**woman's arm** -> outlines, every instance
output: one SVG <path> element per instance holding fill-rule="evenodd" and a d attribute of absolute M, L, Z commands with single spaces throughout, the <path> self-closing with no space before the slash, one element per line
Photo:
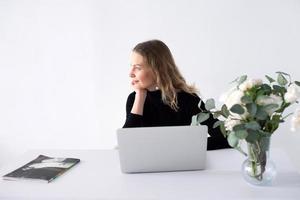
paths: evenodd
<path fill-rule="evenodd" d="M 123 124 L 123 128 L 136 127 L 143 127 L 143 115 L 142 117 L 143 111 L 143 107 L 145 106 L 140 106 L 145 104 L 140 100 L 144 100 L 142 99 L 137 99 L 136 101 L 136 92 L 133 92 L 128 96 L 126 104 L 126 120 L 124 126 Z M 135 103 L 135 107 L 134 105 Z"/>
<path fill-rule="evenodd" d="M 133 105 L 131 111 L 132 114 L 143 115 L 144 105 L 147 93 L 147 91 L 143 89 L 140 89 L 135 91 L 135 96 Z"/>

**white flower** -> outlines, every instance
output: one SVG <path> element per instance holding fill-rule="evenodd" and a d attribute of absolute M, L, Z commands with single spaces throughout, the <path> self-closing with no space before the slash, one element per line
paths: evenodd
<path fill-rule="evenodd" d="M 239 85 L 239 89 L 242 91 L 247 91 L 247 90 L 252 88 L 253 87 L 257 85 L 261 85 L 263 83 L 261 79 L 247 79 L 247 80 L 243 82 L 243 83 Z"/>
<path fill-rule="evenodd" d="M 225 129 L 228 131 L 232 131 L 234 126 L 239 125 L 237 124 L 241 124 L 241 121 L 236 119 L 233 119 L 229 117 L 230 118 L 227 118 L 224 122 Z"/>
<path fill-rule="evenodd" d="M 287 89 L 287 91 L 284 96 L 285 101 L 288 103 L 292 103 L 296 102 L 296 100 L 300 98 L 300 90 L 299 86 L 298 86 L 295 84 L 291 84 Z"/>
<path fill-rule="evenodd" d="M 276 107 L 271 107 L 265 111 L 270 115 L 271 115 L 278 109 L 279 109 L 283 102 L 283 101 L 282 97 L 281 97 L 277 95 L 272 94 L 269 96 L 260 96 L 256 99 L 256 103 L 259 105 L 266 106 L 272 104 L 274 104 L 278 106 Z"/>
<path fill-rule="evenodd" d="M 229 111 L 233 105 L 237 104 L 241 105 L 244 109 L 245 110 L 244 114 L 240 115 L 235 113 L 230 112 L 232 116 L 233 117 L 239 119 L 246 119 L 249 114 L 246 110 L 247 110 L 242 104 L 241 99 L 244 95 L 244 92 L 240 90 L 239 90 L 235 87 L 228 90 L 230 91 L 224 94 L 220 97 L 220 100 L 221 102 L 222 100 L 227 107 Z"/>
<path fill-rule="evenodd" d="M 291 120 L 291 131 L 295 132 L 296 130 L 296 129 L 300 128 L 300 109 L 297 109 L 294 114 Z"/>
<path fill-rule="evenodd" d="M 241 99 L 244 95 L 244 93 L 243 92 L 239 90 L 236 90 L 234 91 L 228 96 L 227 97 L 225 101 L 226 102 L 224 102 L 228 109 L 230 109 L 233 105 L 237 104 L 241 104 Z"/>

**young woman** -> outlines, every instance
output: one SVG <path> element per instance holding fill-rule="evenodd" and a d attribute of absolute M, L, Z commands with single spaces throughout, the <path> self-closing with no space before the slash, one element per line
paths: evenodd
<path fill-rule="evenodd" d="M 176 66 L 172 55 L 168 47 L 162 41 L 156 40 L 151 40 L 137 44 L 134 48 L 131 55 L 131 66 L 129 75 L 131 79 L 131 84 L 134 90 L 128 97 L 126 105 L 126 112 L 127 114 L 126 121 L 123 128 L 136 127 L 169 126 L 177 126 L 190 125 L 192 116 L 200 112 L 198 105 L 201 99 L 196 95 L 197 91 L 195 87 L 188 85 Z M 212 116 L 202 124 L 208 126 L 208 131 L 211 137 L 208 138 L 208 150 L 224 148 L 229 148 L 226 138 L 224 138 L 219 128 L 213 128 L 213 125 L 216 120 Z M 205 110 L 205 104 L 201 103 L 201 109 Z"/>

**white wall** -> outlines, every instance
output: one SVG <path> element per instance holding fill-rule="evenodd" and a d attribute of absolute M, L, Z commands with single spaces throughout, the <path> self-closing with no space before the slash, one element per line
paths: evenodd
<path fill-rule="evenodd" d="M 239 75 L 247 74 L 253 77 L 261 78 L 266 74 L 273 75 L 279 70 L 291 73 L 295 80 L 300 80 L 299 60 L 300 44 L 300 0 L 192 0 L 186 1 L 134 0 L 130 1 L 114 0 L 109 1 L 61 0 L 48 1 L 44 0 L 0 0 L 0 165 L 30 148 L 112 148 L 116 145 L 115 130 L 123 125 L 125 118 L 125 102 L 130 90 L 128 72 L 130 51 L 136 43 L 146 40 L 156 38 L 163 40 L 169 45 L 182 72 L 188 81 L 198 86 L 204 99 L 211 97 L 216 98 L 229 87 L 228 83 Z M 282 125 L 273 138 L 273 146 L 282 147 L 287 151 L 300 170 L 300 160 L 296 157 L 299 151 L 300 133 L 294 134 L 289 131 L 289 122 Z"/>

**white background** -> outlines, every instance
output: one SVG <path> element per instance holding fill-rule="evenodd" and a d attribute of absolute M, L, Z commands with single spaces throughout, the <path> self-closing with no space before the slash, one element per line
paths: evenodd
<path fill-rule="evenodd" d="M 105 1 L 87 0 L 31 0 L 27 1 L 15 0 L 0 0 L 0 165 L 31 148 L 59 148 L 70 149 L 113 148 L 116 144 L 115 130 L 123 125 L 125 118 L 125 105 L 127 97 L 131 90 L 128 76 L 130 51 L 139 42 L 154 38 L 163 40 L 170 48 L 181 71 L 188 82 L 193 83 L 200 89 L 203 99 L 212 98 L 218 99 L 220 95 L 230 87 L 229 82 L 241 75 L 246 74 L 254 78 L 263 78 L 265 74 L 275 76 L 275 71 L 283 71 L 291 74 L 294 80 L 300 80 L 300 36 L 300 0 L 174 0 L 170 1 L 154 0 L 133 0 L 129 1 L 115 0 Z M 300 131 L 292 134 L 289 129 L 290 119 L 275 132 L 271 146 L 284 148 L 291 157 L 294 164 L 300 169 L 299 151 Z"/>

